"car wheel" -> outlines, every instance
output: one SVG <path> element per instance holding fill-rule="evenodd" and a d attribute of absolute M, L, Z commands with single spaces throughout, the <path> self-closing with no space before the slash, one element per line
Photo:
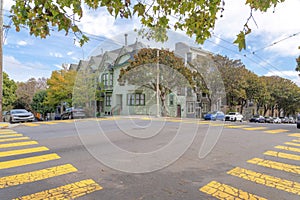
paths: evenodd
<path fill-rule="evenodd" d="M 297 128 L 300 129 L 300 124 L 297 124 Z"/>
<path fill-rule="evenodd" d="M 11 117 L 9 121 L 12 125 L 13 121 L 12 123 L 12 119 Z"/>

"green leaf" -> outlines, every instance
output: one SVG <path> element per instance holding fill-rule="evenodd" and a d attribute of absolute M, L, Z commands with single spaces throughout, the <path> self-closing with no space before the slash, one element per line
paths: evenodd
<path fill-rule="evenodd" d="M 243 50 L 241 49 L 246 49 L 246 48 L 245 33 L 241 31 L 237 36 L 236 40 L 233 42 L 238 45 L 239 51 Z"/>

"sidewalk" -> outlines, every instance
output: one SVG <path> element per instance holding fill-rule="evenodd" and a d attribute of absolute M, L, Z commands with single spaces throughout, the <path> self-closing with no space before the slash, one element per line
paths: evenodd
<path fill-rule="evenodd" d="M 18 124 L 12 124 L 5 122 L 0 122 L 0 129 L 4 129 L 9 128 L 7 129 L 12 128 L 18 126 Z"/>

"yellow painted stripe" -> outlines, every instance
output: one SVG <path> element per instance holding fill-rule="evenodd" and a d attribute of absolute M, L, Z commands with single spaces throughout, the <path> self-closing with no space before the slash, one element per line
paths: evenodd
<path fill-rule="evenodd" d="M 8 124 L 0 124 L 0 127 L 8 127 Z"/>
<path fill-rule="evenodd" d="M 214 124 L 215 123 L 211 123 L 210 126 L 225 126 L 225 124 L 221 123 L 223 124 L 218 123 Z"/>
<path fill-rule="evenodd" d="M 64 120 L 58 121 L 56 122 L 63 123 L 72 123 L 76 120 L 72 119 L 74 120 L 70 119 L 72 120 Z"/>
<path fill-rule="evenodd" d="M 251 194 L 247 192 L 241 190 L 228 185 L 224 184 L 214 181 L 211 182 L 204 186 L 199 189 L 200 191 L 210 195 L 218 199 L 224 200 L 225 199 L 234 199 L 247 200 L 251 199 L 260 200 L 266 200 L 265 198 L 257 196 L 258 195 Z"/>
<path fill-rule="evenodd" d="M 300 133 L 294 133 L 292 134 L 287 135 L 289 136 L 296 137 L 300 137 Z"/>
<path fill-rule="evenodd" d="M 49 149 L 45 147 L 34 147 L 36 148 L 31 148 L 23 149 L 15 150 L 0 152 L 0 157 L 4 157 L 18 155 L 33 153 L 37 152 L 48 151 Z"/>
<path fill-rule="evenodd" d="M 22 184 L 33 182 L 50 178 L 70 173 L 75 172 L 78 170 L 70 164 L 65 164 L 67 165 L 62 165 L 44 169 L 25 173 L 12 175 L 12 176 L 1 177 L 0 180 L 0 188 L 5 188 Z"/>
<path fill-rule="evenodd" d="M 23 200 L 28 199 L 32 200 L 51 199 L 72 199 L 89 194 L 90 193 L 103 189 L 101 186 L 91 179 L 88 179 L 73 183 L 59 187 L 29 195 L 17 198 L 14 200 Z"/>
<path fill-rule="evenodd" d="M 21 134 L 9 134 L 7 135 L 0 135 L 0 138 L 6 138 L 11 137 L 24 136 Z"/>
<path fill-rule="evenodd" d="M 300 174 L 300 166 L 292 165 L 284 163 L 272 161 L 270 160 L 266 160 L 258 158 L 253 158 L 253 159 L 246 161 L 249 163 L 254 164 L 265 167 L 275 169 L 284 171 L 292 173 Z"/>
<path fill-rule="evenodd" d="M 300 144 L 291 142 L 286 142 L 283 144 L 289 145 L 296 146 L 300 147 Z"/>
<path fill-rule="evenodd" d="M 25 158 L 13 160 L 8 161 L 0 162 L 0 169 L 5 169 L 9 168 L 22 166 L 32 164 L 41 163 L 39 162 L 44 162 L 57 159 L 60 159 L 60 155 L 59 157 L 58 155 L 54 153 L 52 154 L 48 154 L 40 156 L 37 156 Z"/>
<path fill-rule="evenodd" d="M 38 144 L 38 142 L 34 141 L 28 141 L 26 142 L 20 142 L 14 143 L 0 144 L 0 148 L 6 148 L 13 147 L 24 146 Z"/>
<path fill-rule="evenodd" d="M 264 130 L 268 128 L 265 127 L 251 127 L 247 128 L 242 128 L 245 130 Z"/>
<path fill-rule="evenodd" d="M 272 176 L 260 173 L 242 168 L 238 167 L 235 168 L 227 172 L 228 174 L 241 178 L 260 184 L 270 187 L 277 188 L 275 189 L 281 190 L 295 194 L 300 195 L 300 183 L 287 180 Z"/>
<path fill-rule="evenodd" d="M 226 125 L 226 128 L 244 128 L 249 126 L 243 125 Z"/>
<path fill-rule="evenodd" d="M 273 130 L 268 130 L 263 132 L 274 134 L 279 133 L 287 132 L 290 130 L 282 129 L 277 129 Z"/>
<path fill-rule="evenodd" d="M 287 159 L 300 161 L 300 156 L 298 155 L 285 153 L 274 151 L 267 151 L 263 154 L 275 157 Z"/>
<path fill-rule="evenodd" d="M 18 140 L 27 140 L 31 138 L 28 137 L 19 137 L 15 138 L 11 138 L 5 139 L 0 139 L 0 142 L 6 142 Z"/>
<path fill-rule="evenodd" d="M 300 152 L 300 148 L 296 148 L 285 146 L 278 145 L 278 146 L 273 147 L 275 148 L 284 150 L 296 152 Z"/>
<path fill-rule="evenodd" d="M 59 122 L 49 122 L 51 121 L 47 122 L 48 121 L 44 122 L 39 122 L 39 124 L 47 124 L 48 125 L 57 124 Z"/>
<path fill-rule="evenodd" d="M 39 124 L 35 123 L 24 123 L 23 125 L 31 127 L 41 126 Z"/>
<path fill-rule="evenodd" d="M 0 135 L 15 134 L 18 132 L 13 131 L 2 131 L 4 132 L 0 132 Z"/>
<path fill-rule="evenodd" d="M 292 142 L 295 142 L 300 143 L 300 140 L 294 139 L 296 140 L 292 140 Z"/>
<path fill-rule="evenodd" d="M 210 124 L 210 122 L 208 121 L 201 121 L 203 122 L 198 122 L 198 124 Z"/>

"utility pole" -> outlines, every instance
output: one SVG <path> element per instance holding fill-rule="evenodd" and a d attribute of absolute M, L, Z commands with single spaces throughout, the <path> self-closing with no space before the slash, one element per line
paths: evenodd
<path fill-rule="evenodd" d="M 3 92 L 3 0 L 0 0 L 0 122 L 2 122 L 2 108 Z"/>
<path fill-rule="evenodd" d="M 157 111 L 157 117 L 160 117 L 159 101 L 159 49 L 157 49 L 157 75 L 156 79 L 157 77 L 156 84 L 156 99 L 157 109 L 156 107 Z"/>

